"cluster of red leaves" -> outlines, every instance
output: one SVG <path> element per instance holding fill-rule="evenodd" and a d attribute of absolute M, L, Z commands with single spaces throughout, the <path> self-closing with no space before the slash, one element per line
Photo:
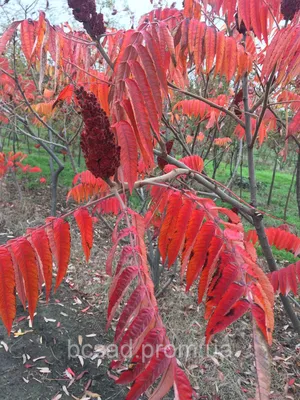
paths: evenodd
<path fill-rule="evenodd" d="M 38 173 L 42 172 L 40 168 L 38 167 L 32 167 L 29 165 L 25 165 L 21 162 L 27 157 L 27 155 L 20 152 L 15 153 L 11 152 L 7 154 L 3 153 L 0 152 L 0 179 L 6 175 L 9 170 L 15 170 L 13 171 L 19 170 L 25 173 L 27 172 L 32 173 Z"/>
<path fill-rule="evenodd" d="M 125 385 L 132 384 L 125 400 L 136 400 L 160 379 L 158 383 L 151 393 L 151 399 L 162 399 L 169 391 L 173 385 L 176 400 L 191 400 L 193 391 L 187 377 L 178 365 L 175 357 L 174 350 L 170 344 L 166 331 L 159 313 L 154 292 L 154 286 L 150 276 L 144 239 L 145 231 L 145 221 L 143 217 L 128 208 L 127 211 L 120 214 L 112 236 L 113 245 L 109 253 L 106 264 L 106 271 L 112 278 L 109 294 L 109 300 L 107 320 L 108 328 L 118 312 L 120 316 L 115 331 L 114 343 L 118 345 L 119 358 L 112 361 L 110 367 L 113 372 L 122 370 L 115 383 Z M 130 237 L 130 244 L 123 247 L 119 253 L 117 249 L 125 237 Z M 131 221 L 126 228 L 120 229 L 122 221 Z M 113 268 L 113 261 L 118 258 L 117 267 Z M 125 306 L 123 300 L 128 296 Z"/>
<path fill-rule="evenodd" d="M 28 229 L 26 236 L 20 237 L 9 241 L 6 245 L 0 246 L 0 316 L 9 334 L 16 314 L 16 291 L 25 310 L 27 302 L 30 316 L 33 319 L 34 314 L 43 283 L 45 283 L 46 293 L 46 298 L 49 299 L 52 286 L 53 274 L 53 263 L 56 267 L 57 275 L 56 274 L 55 290 L 59 287 L 66 273 L 69 264 L 71 239 L 69 223 L 62 218 L 58 218 L 48 217 L 44 226 Z M 89 260 L 91 250 L 93 242 L 93 220 L 86 208 L 79 208 L 73 214 L 80 231 L 83 250 L 87 261 Z"/>
<path fill-rule="evenodd" d="M 297 295 L 298 287 L 300 284 L 300 261 L 295 262 L 297 263 L 291 264 L 286 267 L 268 274 L 268 276 L 273 286 L 274 292 L 279 292 L 284 295 L 286 295 L 290 292 L 293 292 L 295 296 Z"/>
<path fill-rule="evenodd" d="M 84 2 L 81 0 L 68 0 L 69 7 L 73 9 L 73 14 L 76 20 L 83 23 L 85 28 L 89 35 L 93 38 L 98 38 L 105 33 L 106 29 L 104 25 L 103 14 L 96 12 L 96 7 L 95 0 L 87 0 Z"/>
<path fill-rule="evenodd" d="M 102 110 L 98 103 L 96 97 L 93 93 L 88 93 L 82 88 L 75 91 L 76 96 L 81 109 L 82 116 L 85 124 L 85 129 L 82 131 L 80 144 L 84 155 L 87 167 L 96 178 L 101 178 L 105 180 L 114 175 L 120 165 L 120 147 L 116 145 L 115 137 L 110 128 L 110 124 L 107 116 L 103 109 Z"/>
<path fill-rule="evenodd" d="M 205 318 L 208 322 L 205 335 L 208 344 L 215 334 L 222 331 L 249 311 L 265 337 L 266 341 L 271 344 L 274 325 L 274 317 L 273 313 L 274 299 L 273 289 L 270 282 L 257 263 L 257 255 L 254 247 L 246 240 L 240 218 L 231 210 L 219 207 L 210 199 L 197 197 L 192 193 L 183 193 L 154 186 L 151 190 L 152 201 L 145 218 L 147 223 L 160 227 L 158 239 L 158 245 L 163 263 L 171 267 L 177 258 L 180 259 L 180 273 L 182 280 L 185 276 L 187 292 L 196 283 L 199 303 L 203 302 L 205 306 Z"/>
<path fill-rule="evenodd" d="M 271 227 L 266 229 L 266 235 L 268 239 L 269 244 L 278 248 L 276 249 L 289 251 L 293 253 L 296 258 L 300 253 L 300 238 L 283 228 L 283 226 L 277 227 L 279 228 Z M 251 241 L 254 245 L 258 242 L 258 238 L 257 234 L 255 230 L 250 230 L 247 234 L 247 241 Z"/>

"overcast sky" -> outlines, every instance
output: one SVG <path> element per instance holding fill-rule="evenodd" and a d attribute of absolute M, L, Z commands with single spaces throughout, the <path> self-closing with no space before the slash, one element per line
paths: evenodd
<path fill-rule="evenodd" d="M 2 21 L 7 18 L 11 19 L 13 15 L 19 14 L 19 18 L 24 18 L 24 11 L 21 10 L 33 4 L 34 4 L 26 17 L 36 18 L 37 14 L 37 10 L 46 8 L 47 0 L 9 0 L 9 3 L 1 8 L 0 9 L 0 16 Z M 118 10 L 118 14 L 113 18 L 121 25 L 128 28 L 130 20 L 128 14 L 122 12 L 127 3 L 131 11 L 135 12 L 135 24 L 139 21 L 140 16 L 150 11 L 153 7 L 149 0 L 115 0 L 116 8 Z M 70 22 L 74 21 L 68 8 L 67 0 L 48 0 L 49 10 L 46 17 L 50 20 L 52 24 L 58 24 L 66 21 Z M 0 4 L 4 2 L 0 0 Z"/>

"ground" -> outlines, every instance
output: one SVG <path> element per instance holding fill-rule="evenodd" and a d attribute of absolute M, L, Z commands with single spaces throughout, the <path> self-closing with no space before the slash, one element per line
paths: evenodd
<path fill-rule="evenodd" d="M 104 271 L 105 258 L 110 247 L 110 233 L 108 228 L 100 222 L 96 224 L 95 243 L 90 264 L 86 264 L 82 253 L 79 235 L 75 225 L 72 229 L 72 256 L 67 277 L 64 283 L 47 305 L 42 295 L 32 328 L 30 327 L 27 313 L 18 305 L 17 319 L 13 327 L 13 334 L 9 338 L 0 323 L 0 374 L 1 400 L 16 399 L 44 400 L 101 398 L 102 400 L 125 399 L 127 389 L 116 385 L 108 373 L 108 356 L 104 351 L 112 342 L 112 331 L 105 331 L 107 299 L 109 280 Z M 199 400 L 249 400 L 255 398 L 255 371 L 249 318 L 245 317 L 217 336 L 207 351 L 203 344 L 205 325 L 202 306 L 198 306 L 193 294 L 187 295 L 183 287 L 175 280 L 159 299 L 159 307 L 171 341 L 177 346 L 181 344 L 188 346 L 196 343 L 197 347 L 196 353 L 187 354 L 184 349 L 178 357 L 191 381 Z M 276 328 L 271 353 L 273 364 L 273 382 L 271 398 L 280 400 L 287 399 L 300 400 L 300 353 L 299 341 L 282 309 L 279 301 L 276 307 Z M 4 243 L 7 239 L 23 234 L 27 228 L 40 225 L 49 214 L 49 196 L 47 187 L 29 190 L 27 186 L 22 186 L 23 200 L 19 199 L 13 184 L 5 184 L 2 188 L 2 201 L 0 205 L 0 242 Z M 59 212 L 64 213 L 72 209 L 74 205 L 65 203 L 66 190 L 60 187 Z M 71 346 L 72 355 L 78 346 L 79 357 L 67 357 Z M 82 347 L 87 344 L 91 345 L 84 355 Z M 173 396 L 169 396 L 164 399 L 169 400 Z"/>

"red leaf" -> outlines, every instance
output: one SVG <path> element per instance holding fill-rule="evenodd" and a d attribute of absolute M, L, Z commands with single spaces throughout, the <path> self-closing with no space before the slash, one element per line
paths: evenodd
<path fill-rule="evenodd" d="M 186 375 L 182 370 L 177 364 L 175 360 L 174 359 L 174 363 L 176 363 L 175 368 L 175 374 L 174 372 L 175 378 L 174 386 L 175 396 L 175 400 L 192 400 L 193 390 L 188 379 Z"/>
<path fill-rule="evenodd" d="M 124 174 L 124 178 L 128 185 L 131 194 L 132 193 L 137 176 L 138 153 L 136 139 L 135 134 L 130 124 L 126 121 L 121 121 L 112 126 L 116 129 L 118 139 L 118 143 L 121 147 L 121 166 Z"/>
<path fill-rule="evenodd" d="M 35 38 L 35 30 L 36 22 L 32 20 L 28 19 L 25 20 L 21 22 L 21 42 L 22 50 L 26 59 L 29 64 L 30 62 L 31 54 L 33 49 Z"/>
<path fill-rule="evenodd" d="M 184 199 L 182 207 L 180 209 L 176 223 L 176 225 L 171 233 L 171 239 L 167 250 L 168 256 L 168 266 L 170 267 L 175 261 L 181 249 L 184 239 L 185 235 L 184 234 L 186 230 L 188 224 L 193 210 L 193 202 L 188 199 Z"/>
<path fill-rule="evenodd" d="M 21 21 L 13 21 L 0 37 L 0 55 L 5 51 L 7 43 L 10 41 L 16 30 Z"/>
<path fill-rule="evenodd" d="M 134 114 L 138 129 L 139 129 L 140 133 L 144 138 L 147 145 L 147 151 L 152 153 L 153 149 L 153 141 L 150 132 L 150 125 L 145 103 L 141 92 L 137 84 L 134 80 L 130 79 L 126 79 L 126 84 L 133 109 Z"/>
<path fill-rule="evenodd" d="M 176 68 L 176 61 L 174 45 L 174 41 L 172 36 L 165 22 L 161 21 L 159 23 L 159 28 L 161 35 L 163 39 L 163 42 L 167 47 L 172 59 L 174 65 Z"/>
<path fill-rule="evenodd" d="M 207 257 L 207 252 L 210 245 L 212 239 L 215 233 L 215 229 L 214 222 L 208 221 L 203 224 L 200 230 L 195 241 L 189 260 L 186 277 L 186 290 L 188 291 L 201 272 L 205 261 Z"/>
<path fill-rule="evenodd" d="M 249 0 L 238 0 L 238 12 L 239 20 L 239 24 L 240 26 L 242 21 L 243 21 L 245 25 L 247 30 L 249 31 L 251 26 L 250 21 L 250 4 Z"/>
<path fill-rule="evenodd" d="M 93 244 L 93 221 L 91 216 L 86 208 L 78 208 L 74 213 L 74 217 L 80 230 L 81 235 L 81 239 L 82 245 L 86 259 L 87 263 L 89 260 L 90 256 L 90 252 L 92 248 Z"/>
<path fill-rule="evenodd" d="M 261 11 L 260 2 L 259 0 L 249 0 L 250 6 L 251 25 L 255 33 L 259 40 L 261 40 L 261 30 L 262 32 L 261 26 L 260 15 Z"/>
<path fill-rule="evenodd" d="M 162 112 L 162 99 L 159 78 L 152 59 L 149 54 L 148 50 L 143 46 L 139 44 L 138 48 L 139 55 L 143 64 L 145 72 L 147 76 L 148 81 L 154 100 L 156 110 L 159 118 L 161 118 Z M 164 73 L 163 71 L 160 73 Z"/>
<path fill-rule="evenodd" d="M 15 257 L 17 263 L 19 267 L 24 280 L 26 292 L 26 296 L 28 301 L 28 307 L 31 320 L 33 320 L 34 313 L 37 305 L 39 288 L 38 281 L 38 271 L 37 262 L 34 251 L 28 240 L 24 238 L 19 238 L 10 242 L 10 245 Z"/>
<path fill-rule="evenodd" d="M 208 324 L 205 335 L 206 335 L 206 341 L 207 345 L 210 342 L 212 335 L 222 331 L 227 327 L 238 319 L 248 311 L 249 307 L 249 303 L 248 301 L 243 299 L 236 302 L 232 308 L 218 321 L 216 323 L 213 327 L 209 324 Z"/>
<path fill-rule="evenodd" d="M 200 73 L 202 69 L 202 62 L 204 58 L 204 40 L 206 28 L 206 24 L 203 22 L 198 22 L 198 27 L 195 41 L 194 54 L 194 59 L 197 73 Z"/>
<path fill-rule="evenodd" d="M 141 285 L 135 289 L 135 290 L 130 297 L 120 317 L 117 325 L 116 328 L 114 341 L 117 342 L 119 341 L 120 337 L 124 331 L 128 322 L 132 317 L 135 313 L 137 309 L 141 304 L 144 297 L 145 297 L 146 291 L 145 287 Z"/>
<path fill-rule="evenodd" d="M 223 296 L 222 299 L 217 306 L 212 315 L 207 326 L 207 331 L 209 331 L 213 328 L 221 323 L 225 315 L 228 314 L 231 309 L 238 300 L 244 295 L 245 291 L 245 286 L 238 283 L 233 282 Z"/>
<path fill-rule="evenodd" d="M 215 58 L 216 48 L 216 33 L 215 29 L 211 27 L 207 27 L 205 35 L 205 43 L 206 63 L 206 73 L 209 74 L 212 68 L 214 59 Z"/>
<path fill-rule="evenodd" d="M 19 267 L 15 256 L 13 252 L 11 247 L 9 246 L 8 250 L 9 250 L 13 264 L 15 277 L 16 286 L 16 290 L 19 298 L 24 308 L 25 311 L 26 307 L 26 295 L 24 281 Z"/>
<path fill-rule="evenodd" d="M 166 259 L 168 246 L 172 237 L 173 233 L 173 229 L 175 228 L 178 215 L 178 211 L 181 207 L 182 202 L 181 193 L 175 192 L 169 199 L 166 211 L 166 215 L 164 219 L 163 223 L 161 227 L 158 243 L 159 250 L 162 258 L 163 264 Z"/>
<path fill-rule="evenodd" d="M 173 360 L 171 361 L 167 369 L 165 371 L 159 383 L 156 387 L 154 391 L 153 391 L 149 400 L 160 400 L 164 398 L 169 392 L 174 382 L 174 364 Z"/>
<path fill-rule="evenodd" d="M 67 85 L 59 94 L 57 98 L 53 104 L 52 109 L 54 109 L 59 101 L 63 101 L 65 100 L 68 102 L 70 102 L 73 96 L 74 91 L 74 87 L 71 83 L 70 85 Z"/>
<path fill-rule="evenodd" d="M 208 250 L 208 256 L 199 281 L 198 294 L 198 303 L 201 303 L 215 271 L 219 257 L 223 247 L 223 241 L 219 238 L 215 236 L 212 240 L 210 246 Z"/>
<path fill-rule="evenodd" d="M 108 308 L 107 317 L 108 321 L 107 322 L 107 327 L 113 317 L 114 313 L 114 312 L 117 307 L 121 301 L 127 289 L 131 283 L 137 275 L 139 271 L 139 267 L 135 266 L 129 266 L 120 273 L 122 274 L 118 277 L 116 285 L 114 290 L 110 297 Z"/>
<path fill-rule="evenodd" d="M 138 315 L 134 318 L 128 329 L 122 339 L 119 346 L 119 350 L 121 354 L 121 358 L 125 358 L 130 352 L 134 351 L 135 346 L 140 337 L 147 334 L 147 329 L 149 326 L 155 315 L 155 311 L 152 305 L 151 307 L 143 308 L 139 311 Z"/>
<path fill-rule="evenodd" d="M 32 173 L 38 173 L 42 172 L 41 168 L 37 167 L 31 167 L 33 168 L 29 168 L 29 172 Z"/>
<path fill-rule="evenodd" d="M 227 82 L 229 82 L 233 76 L 236 70 L 237 60 L 237 44 L 234 38 L 232 37 L 226 37 L 226 42 L 225 53 L 222 66 L 222 74 L 226 76 L 227 80 Z"/>
<path fill-rule="evenodd" d="M 70 247 L 71 243 L 70 230 L 70 226 L 66 221 L 61 218 L 54 219 L 52 218 L 47 218 L 46 222 L 52 221 L 51 225 L 46 227 L 46 231 L 49 238 L 51 249 L 58 269 L 57 274 L 55 288 L 55 292 L 63 280 L 67 270 L 70 257 Z"/>
<path fill-rule="evenodd" d="M 185 269 L 187 264 L 197 236 L 197 234 L 203 222 L 204 216 L 205 215 L 203 210 L 195 209 L 193 211 L 189 221 L 188 226 L 186 231 L 186 235 L 183 249 L 182 253 L 182 257 L 181 276 L 183 276 Z"/>
<path fill-rule="evenodd" d="M 172 359 L 168 355 L 168 348 L 163 348 L 165 349 L 160 350 L 158 354 L 154 356 L 145 371 L 140 374 L 135 381 L 131 389 L 127 395 L 125 400 L 138 400 L 143 393 L 155 382 L 157 378 L 163 374 L 163 373 L 168 367 Z"/>
<path fill-rule="evenodd" d="M 139 56 L 143 64 L 145 70 L 148 75 L 149 82 L 151 82 L 151 89 L 158 94 L 154 95 L 156 102 L 159 97 L 158 90 L 160 91 L 160 88 L 157 88 L 157 83 L 155 83 L 157 75 L 160 85 L 166 96 L 168 94 L 168 90 L 166 74 L 158 47 L 158 43 L 156 43 L 151 35 L 148 31 L 144 30 L 143 33 L 147 47 L 141 46 L 143 45 L 138 46 Z M 150 78 L 151 75 L 154 79 L 153 82 Z M 161 115 L 162 110 L 159 110 L 159 115 Z M 158 103 L 162 105 L 162 102 Z"/>
<path fill-rule="evenodd" d="M 0 316 L 7 330 L 9 336 L 12 326 L 12 324 L 16 314 L 15 283 L 14 271 L 11 258 L 9 253 L 7 249 L 0 247 Z"/>
<path fill-rule="evenodd" d="M 147 110 L 152 128 L 158 137 L 160 136 L 159 129 L 159 124 L 158 115 L 153 95 L 148 81 L 145 72 L 141 66 L 137 61 L 131 61 L 129 64 L 135 80 L 139 87 L 143 95 L 145 103 L 147 106 Z"/>
<path fill-rule="evenodd" d="M 132 360 L 133 368 L 125 371 L 121 374 L 119 378 L 116 382 L 118 384 L 127 384 L 135 380 L 136 377 L 142 372 L 153 356 L 156 352 L 159 345 L 162 343 L 166 333 L 164 328 L 154 328 L 148 332 L 143 341 L 139 349 L 136 354 Z"/>
<path fill-rule="evenodd" d="M 225 36 L 223 31 L 220 31 L 218 32 L 217 33 L 216 55 L 216 63 L 215 67 L 214 76 L 215 76 L 222 71 L 221 70 L 223 64 L 223 60 L 225 53 Z M 245 0 L 247 1 L 249 0 Z"/>
<path fill-rule="evenodd" d="M 42 266 L 43 272 L 46 288 L 46 298 L 48 301 L 50 293 L 52 284 L 52 254 L 50 249 L 50 245 L 48 237 L 44 229 L 40 228 L 32 231 L 30 235 L 33 246 L 37 252 L 39 258 Z"/>

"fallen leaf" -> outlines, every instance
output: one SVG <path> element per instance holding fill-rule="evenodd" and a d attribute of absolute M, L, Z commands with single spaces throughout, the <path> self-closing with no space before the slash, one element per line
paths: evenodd
<path fill-rule="evenodd" d="M 47 367 L 43 367 L 39 368 L 38 366 L 37 370 L 38 369 L 40 373 L 45 374 L 51 373 L 51 370 Z"/>
<path fill-rule="evenodd" d="M 79 360 L 81 365 L 84 366 L 84 360 L 82 356 L 80 355 L 77 356 Z"/>
<path fill-rule="evenodd" d="M 36 358 L 31 361 L 35 362 L 40 360 L 44 360 L 46 357 L 46 356 L 43 356 Z"/>
<path fill-rule="evenodd" d="M 49 319 L 45 317 L 44 318 L 44 319 L 46 323 L 50 322 L 54 322 L 53 323 L 57 321 L 54 319 Z"/>
<path fill-rule="evenodd" d="M 52 400 L 60 400 L 62 398 L 62 394 L 57 394 L 56 396 L 51 399 Z"/>
<path fill-rule="evenodd" d="M 91 391 L 86 391 L 86 393 L 84 393 L 92 398 L 97 398 L 101 400 L 101 396 L 97 393 L 89 392 Z"/>
<path fill-rule="evenodd" d="M 75 377 L 75 373 L 73 372 L 71 368 L 68 367 L 64 372 L 64 375 L 70 379 L 72 379 L 72 377 Z"/>
<path fill-rule="evenodd" d="M 67 386 L 63 386 L 62 388 L 65 394 L 68 396 L 70 395 L 66 387 Z"/>
<path fill-rule="evenodd" d="M 9 349 L 7 344 L 3 341 L 0 342 L 0 343 L 4 348 L 6 352 L 8 352 L 8 348 Z"/>
<path fill-rule="evenodd" d="M 14 337 L 17 338 L 21 336 L 23 336 L 29 333 L 31 333 L 34 331 L 32 330 L 28 330 L 23 332 L 20 330 L 18 330 L 18 331 L 14 333 Z"/>
<path fill-rule="evenodd" d="M 88 374 L 88 371 L 86 370 L 82 372 L 76 377 L 76 381 L 80 380 L 85 374 Z"/>

